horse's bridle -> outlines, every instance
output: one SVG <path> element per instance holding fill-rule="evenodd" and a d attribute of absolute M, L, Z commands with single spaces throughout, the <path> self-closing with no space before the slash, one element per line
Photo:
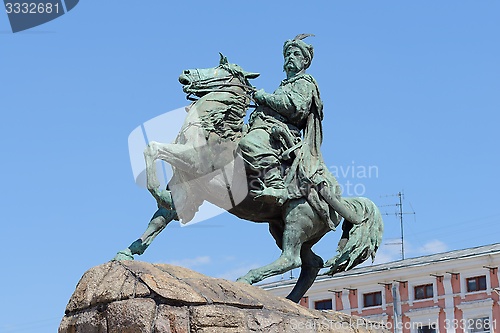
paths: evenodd
<path fill-rule="evenodd" d="M 196 75 L 198 80 L 191 82 L 185 89 L 187 94 L 186 99 L 193 101 L 197 101 L 198 99 L 190 96 L 197 93 L 223 92 L 227 92 L 232 93 L 239 96 L 244 96 L 255 102 L 253 99 L 253 93 L 257 90 L 250 85 L 237 83 L 233 83 L 232 80 L 236 78 L 241 82 L 241 77 L 236 76 L 230 68 L 221 67 L 229 73 L 227 76 L 203 79 L 202 79 L 197 68 L 196 71 Z M 224 87 L 239 87 L 243 88 L 244 93 L 242 93 L 235 91 L 224 89 Z M 256 107 L 253 105 L 248 105 L 251 107 Z M 193 90 L 195 91 L 188 91 Z"/>

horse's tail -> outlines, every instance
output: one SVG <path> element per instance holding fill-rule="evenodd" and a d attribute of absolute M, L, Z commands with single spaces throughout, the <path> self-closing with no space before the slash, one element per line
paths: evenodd
<path fill-rule="evenodd" d="M 383 230 L 383 221 L 379 210 L 375 204 L 369 199 L 361 197 L 353 198 L 342 198 L 343 203 L 358 214 L 363 217 L 363 223 L 355 225 L 344 219 L 342 227 L 343 233 L 339 242 L 337 250 L 338 254 L 326 262 L 324 267 L 330 267 L 329 271 L 324 274 L 332 275 L 339 272 L 349 270 L 360 264 L 370 257 L 374 260 L 375 254 L 381 243 Z"/>

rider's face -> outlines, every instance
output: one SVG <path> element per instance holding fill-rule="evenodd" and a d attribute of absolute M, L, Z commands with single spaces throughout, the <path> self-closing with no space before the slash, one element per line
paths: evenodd
<path fill-rule="evenodd" d="M 288 76 L 294 75 L 304 70 L 308 60 L 303 54 L 300 48 L 294 46 L 290 46 L 286 51 L 284 57 L 284 69 Z"/>

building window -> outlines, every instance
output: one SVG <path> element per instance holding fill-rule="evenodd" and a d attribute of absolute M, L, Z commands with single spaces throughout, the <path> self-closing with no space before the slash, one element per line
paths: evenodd
<path fill-rule="evenodd" d="M 332 300 L 330 299 L 326 299 L 328 300 L 323 300 L 317 301 L 314 303 L 315 307 L 315 309 L 320 310 L 330 310 L 333 308 L 332 305 Z"/>
<path fill-rule="evenodd" d="M 414 287 L 414 291 L 415 299 L 419 300 L 420 299 L 432 298 L 433 296 L 433 284 L 428 284 L 426 285 L 422 285 L 416 286 Z"/>
<path fill-rule="evenodd" d="M 478 277 L 467 278 L 467 291 L 470 292 L 478 291 L 482 290 L 486 290 L 486 276 L 476 276 Z"/>
<path fill-rule="evenodd" d="M 490 332 L 490 321 L 489 317 L 484 317 L 480 318 L 477 318 L 469 319 L 467 323 L 468 332 L 471 333 L 483 333 Z"/>
<path fill-rule="evenodd" d="M 417 333 L 436 333 L 436 330 L 435 325 L 425 325 L 427 326 L 422 326 L 418 327 Z"/>
<path fill-rule="evenodd" d="M 379 292 L 369 293 L 363 294 L 364 303 L 364 307 L 367 307 L 378 306 L 382 304 L 382 295 L 380 291 Z"/>

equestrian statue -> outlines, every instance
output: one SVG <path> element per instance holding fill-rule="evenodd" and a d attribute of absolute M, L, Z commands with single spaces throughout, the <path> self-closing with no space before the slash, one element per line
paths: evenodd
<path fill-rule="evenodd" d="M 279 258 L 268 265 L 251 270 L 236 281 L 252 284 L 300 267 L 300 275 L 288 298 L 297 303 L 314 282 L 322 268 L 329 269 L 324 273 L 332 275 L 352 268 L 369 258 L 373 259 L 382 239 L 383 223 L 380 212 L 373 202 L 363 197 L 342 197 L 340 185 L 327 168 L 321 154 L 323 107 L 317 82 L 306 70 L 311 64 L 314 54 L 313 47 L 303 40 L 310 35 L 302 34 L 285 42 L 283 49 L 285 78 L 273 94 L 255 89 L 248 81 L 259 76 L 231 63 L 221 53 L 219 66 L 213 68 L 186 70 L 179 77 L 183 90 L 194 102 L 186 108 L 187 114 L 183 126 L 172 144 L 150 141 L 144 152 L 146 165 L 147 187 L 157 202 L 158 208 L 143 235 L 124 250 L 117 253 L 115 260 L 130 260 L 143 253 L 157 235 L 174 219 L 186 224 L 191 221 L 204 201 L 208 201 L 243 219 L 259 223 L 268 223 L 270 232 L 282 252 Z M 342 234 L 335 256 L 326 261 L 312 251 L 312 247 L 327 233 L 335 230 L 342 222 Z M 172 166 L 173 174 L 165 190 L 161 188 L 156 172 L 155 160 L 164 160 Z M 247 125 L 244 120 L 249 106 L 255 106 Z"/>

